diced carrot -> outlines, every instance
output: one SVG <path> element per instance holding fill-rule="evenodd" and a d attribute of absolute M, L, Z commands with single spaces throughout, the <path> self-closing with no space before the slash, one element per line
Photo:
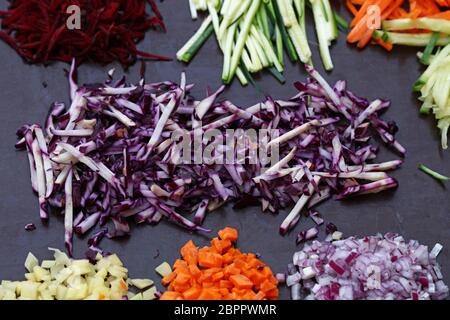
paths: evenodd
<path fill-rule="evenodd" d="M 267 298 L 270 299 L 276 299 L 278 297 L 279 293 L 279 292 L 278 288 L 277 288 L 270 291 L 269 291 L 265 293 Z"/>
<path fill-rule="evenodd" d="M 233 254 L 229 252 L 227 252 L 227 253 L 223 255 L 223 261 L 225 264 L 229 264 L 233 262 L 234 258 Z"/>
<path fill-rule="evenodd" d="M 207 252 L 204 250 L 200 250 L 198 253 L 198 263 L 200 266 L 209 268 L 216 267 L 222 267 L 223 260 L 221 255 L 216 253 Z"/>
<path fill-rule="evenodd" d="M 260 291 L 256 294 L 255 299 L 256 300 L 263 300 L 265 297 L 266 296 L 264 292 Z"/>
<path fill-rule="evenodd" d="M 182 247 L 180 251 L 181 255 L 185 261 L 189 264 L 195 264 L 197 263 L 197 259 L 198 249 L 195 245 L 192 240 L 190 240 Z"/>
<path fill-rule="evenodd" d="M 200 276 L 201 272 L 201 271 L 197 265 L 196 264 L 193 264 L 189 265 L 189 270 L 192 276 L 196 277 Z"/>
<path fill-rule="evenodd" d="M 228 289 L 226 288 L 220 288 L 219 291 L 220 294 L 224 297 L 229 295 L 230 293 Z"/>
<path fill-rule="evenodd" d="M 277 286 L 269 281 L 270 280 L 265 280 L 261 285 L 260 289 L 264 292 L 269 292 L 277 288 Z"/>
<path fill-rule="evenodd" d="M 244 289 L 251 289 L 253 286 L 253 282 L 249 279 L 243 275 L 239 274 L 240 275 L 234 275 L 230 276 L 230 280 L 237 288 Z"/>
<path fill-rule="evenodd" d="M 233 283 L 231 281 L 227 280 L 220 280 L 219 284 L 220 288 L 226 288 L 230 289 L 233 288 Z"/>
<path fill-rule="evenodd" d="M 188 283 L 189 283 L 190 277 L 191 279 L 190 274 L 184 272 L 178 273 L 174 280 L 173 278 L 173 283 L 177 285 L 184 285 Z"/>
<path fill-rule="evenodd" d="M 163 293 L 160 299 L 161 300 L 174 300 L 176 299 L 181 295 L 177 292 L 171 291 L 167 291 Z"/>
<path fill-rule="evenodd" d="M 179 259 L 177 259 L 174 264 L 173 267 L 174 270 L 182 268 L 187 268 L 188 266 L 187 262 L 183 260 Z"/>
<path fill-rule="evenodd" d="M 253 268 L 257 268 L 265 265 L 263 264 L 265 263 L 263 263 L 259 260 L 255 258 L 253 259 L 248 262 L 251 267 Z"/>
<path fill-rule="evenodd" d="M 215 282 L 222 280 L 224 276 L 224 273 L 222 272 L 218 272 L 212 275 L 212 280 Z"/>
<path fill-rule="evenodd" d="M 226 227 L 218 232 L 219 236 L 222 240 L 229 240 L 233 242 L 235 242 L 238 238 L 238 233 L 237 229 Z"/>
<path fill-rule="evenodd" d="M 226 228 L 219 232 L 219 238 L 214 238 L 211 242 L 211 246 L 199 249 L 192 241 L 188 241 L 180 250 L 182 258 L 175 261 L 173 267 L 174 271 L 162 279 L 162 283 L 169 289 L 162 295 L 161 300 L 253 300 L 274 299 L 278 297 L 277 281 L 269 267 L 260 261 L 255 254 L 245 254 L 232 246 L 232 241 L 236 241 L 238 234 L 236 229 Z"/>
<path fill-rule="evenodd" d="M 198 300 L 196 299 L 200 296 L 202 289 L 198 287 L 192 287 L 187 290 L 183 292 L 183 297 L 187 300 Z"/>
<path fill-rule="evenodd" d="M 214 247 L 218 253 L 222 254 L 226 253 L 231 246 L 232 244 L 230 240 L 221 240 L 217 238 L 214 238 L 211 242 L 212 247 Z"/>
<path fill-rule="evenodd" d="M 252 270 L 248 276 L 248 277 L 255 285 L 259 285 L 267 278 L 263 273 L 256 270 Z"/>
<path fill-rule="evenodd" d="M 171 272 L 171 273 L 163 278 L 161 282 L 162 282 L 163 285 L 167 285 L 178 275 L 174 272 Z"/>
<path fill-rule="evenodd" d="M 191 289 L 191 285 L 190 284 L 180 285 L 179 285 L 175 283 L 170 284 L 172 285 L 172 290 L 176 291 L 177 292 L 181 293 L 189 289 L 190 287 Z"/>
<path fill-rule="evenodd" d="M 199 294 L 198 300 L 220 300 L 221 296 L 220 292 L 217 290 L 211 288 L 207 288 L 202 290 L 200 296 Z"/>
<path fill-rule="evenodd" d="M 256 293 L 254 291 L 250 290 L 249 290 L 244 294 L 242 296 L 243 300 L 256 300 Z"/>
<path fill-rule="evenodd" d="M 213 282 L 206 281 L 202 283 L 203 288 L 211 288 L 215 287 L 215 283 Z"/>
<path fill-rule="evenodd" d="M 240 274 L 241 271 L 232 264 L 224 268 L 224 274 L 227 276 L 236 275 Z"/>

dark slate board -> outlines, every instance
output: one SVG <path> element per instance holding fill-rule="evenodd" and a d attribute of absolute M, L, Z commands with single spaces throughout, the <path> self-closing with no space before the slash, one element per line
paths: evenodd
<path fill-rule="evenodd" d="M 385 118 L 395 119 L 400 127 L 399 138 L 408 151 L 404 167 L 392 174 L 401 182 L 398 190 L 343 202 L 329 201 L 321 206 L 320 210 L 326 219 L 336 224 L 346 236 L 355 235 L 359 236 L 390 232 L 400 232 L 408 239 L 412 238 L 430 246 L 440 241 L 445 247 L 440 257 L 444 275 L 450 275 L 449 253 L 450 241 L 450 199 L 446 188 L 417 170 L 417 163 L 423 162 L 441 172 L 450 173 L 448 152 L 441 151 L 438 133 L 433 120 L 418 116 L 418 103 L 410 88 L 422 70 L 415 56 L 416 50 L 409 48 L 396 48 L 390 55 L 377 47 L 369 47 L 362 53 L 346 44 L 345 35 L 341 34 L 338 44 L 331 49 L 336 69 L 325 77 L 332 83 L 339 79 L 346 79 L 351 90 L 360 95 L 373 99 L 378 97 L 391 99 L 392 105 Z M 2 42 L 0 46 L 0 102 L 2 123 L 0 129 L 0 279 L 22 279 L 24 271 L 23 263 L 29 250 L 41 259 L 50 257 L 47 247 L 63 248 L 63 217 L 52 216 L 48 226 L 43 226 L 39 219 L 37 198 L 31 192 L 27 157 L 24 152 L 16 152 L 14 148 L 16 129 L 26 123 L 43 123 L 50 104 L 55 100 L 68 102 L 68 85 L 63 70 L 67 65 L 59 63 L 47 67 L 26 65 L 15 52 Z M 208 215 L 206 226 L 216 230 L 224 226 L 236 226 L 240 232 L 239 246 L 243 251 L 260 253 L 263 260 L 277 272 L 284 272 L 295 250 L 300 249 L 295 244 L 296 233 L 313 225 L 308 219 L 303 219 L 294 231 L 284 238 L 278 234 L 278 227 L 288 212 L 282 212 L 278 215 L 263 214 L 258 207 L 235 211 L 229 206 Z M 130 238 L 119 241 L 102 241 L 103 248 L 120 255 L 133 277 L 148 277 L 158 279 L 153 268 L 163 261 L 173 262 L 179 255 L 178 250 L 188 239 L 194 238 L 198 245 L 207 245 L 207 237 L 191 234 L 166 222 L 154 227 L 148 226 L 134 227 Z M 186 70 L 188 81 L 196 84 L 193 94 L 202 98 L 207 87 L 216 88 L 220 85 L 222 58 L 214 39 L 210 39 L 189 67 L 176 61 L 168 63 L 148 63 L 146 77 L 148 81 L 179 80 L 181 71 Z M 191 22 L 187 1 L 164 1 L 160 6 L 169 30 L 166 35 L 150 31 L 140 48 L 153 52 L 173 56 L 198 27 L 200 22 Z M 257 77 L 257 82 L 264 92 L 278 98 L 288 98 L 295 94 L 292 82 L 306 78 L 302 65 L 287 65 L 287 83 L 283 86 L 267 73 Z M 251 87 L 243 88 L 236 81 L 224 94 L 240 106 L 249 106 L 263 99 L 263 95 Z M 102 82 L 110 68 L 115 66 L 121 74 L 120 66 L 83 65 L 79 70 L 79 83 Z M 312 22 L 308 19 L 309 37 L 316 65 L 323 74 Z M 81 258 L 86 248 L 86 239 L 76 239 L 75 244 L 75 256 Z M 126 71 L 134 82 L 138 80 L 139 64 Z M 385 160 L 398 158 L 392 153 L 383 149 L 381 157 Z M 36 223 L 37 231 L 24 232 L 24 226 L 31 222 Z M 282 289 L 281 298 L 289 298 L 289 291 Z M 49 85 L 44 89 L 43 82 Z"/>

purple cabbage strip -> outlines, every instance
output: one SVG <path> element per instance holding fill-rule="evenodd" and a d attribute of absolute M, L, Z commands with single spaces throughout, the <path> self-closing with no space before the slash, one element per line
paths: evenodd
<path fill-rule="evenodd" d="M 97 243 L 105 236 L 110 238 L 126 236 L 130 233 L 130 222 L 156 224 L 165 219 L 190 231 L 209 232 L 202 226 L 208 213 L 229 202 L 236 202 L 237 207 L 260 204 L 263 211 L 277 212 L 282 209 L 293 208 L 280 228 L 282 235 L 293 229 L 300 219 L 302 211 L 310 208 L 333 196 L 340 199 L 358 195 L 379 192 L 398 186 L 396 181 L 385 172 L 396 169 L 403 163 L 400 159 L 376 164 L 379 147 L 374 141 L 383 141 L 387 146 L 404 156 L 405 150 L 395 138 L 397 128 L 394 123 L 381 119 L 380 114 L 389 108 L 389 102 L 378 99 L 371 102 L 347 90 L 345 81 L 340 81 L 332 88 L 312 67 L 307 69 L 311 77 L 304 83 L 298 82 L 294 85 L 300 92 L 288 100 L 267 99 L 248 108 L 239 108 L 229 101 L 218 98 L 224 87 L 197 102 L 190 94 L 193 85 L 187 84 L 184 73 L 180 85 L 170 81 L 146 84 L 142 79 L 137 85 L 127 83 L 125 77 L 114 83 L 111 79 L 102 84 L 78 86 L 75 80 L 75 63 L 69 74 L 72 101 L 67 111 L 62 103 L 53 103 L 45 123 L 45 131 L 38 125 L 24 126 L 18 132 L 17 148 L 28 150 L 32 188 L 39 196 L 40 216 L 47 220 L 49 207 L 65 215 L 66 248 L 72 252 L 72 233 L 82 234 L 108 225 L 110 232 L 102 230 L 89 240 L 89 257 L 102 252 Z M 228 130 L 276 130 L 278 135 L 265 137 L 265 142 L 279 151 L 279 163 L 248 162 L 253 143 L 244 136 L 244 144 L 235 150 L 228 145 L 219 146 L 214 155 L 216 160 L 221 151 L 231 155 L 235 162 L 198 161 L 194 152 L 186 158 L 173 135 L 180 134 L 191 138 L 214 129 L 220 130 L 225 142 L 230 136 Z M 202 139 L 199 146 L 190 143 L 193 151 L 210 146 L 208 139 Z M 314 215 L 315 222 L 321 225 L 321 217 Z M 235 142 L 240 137 L 231 137 Z"/>

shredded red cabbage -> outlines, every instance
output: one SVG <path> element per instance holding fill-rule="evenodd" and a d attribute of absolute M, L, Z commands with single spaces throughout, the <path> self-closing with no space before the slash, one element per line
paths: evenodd
<path fill-rule="evenodd" d="M 114 82 L 110 74 L 105 84 L 78 86 L 75 80 L 75 63 L 69 73 L 71 101 L 68 109 L 61 103 L 53 103 L 43 129 L 38 125 L 26 125 L 19 130 L 17 147 L 28 151 L 32 187 L 39 197 L 41 219 L 48 219 L 49 208 L 65 213 L 66 243 L 69 254 L 72 250 L 72 233 L 84 234 L 90 230 L 110 224 L 110 232 L 101 232 L 102 237 L 120 237 L 130 234 L 129 222 L 157 224 L 163 217 L 191 231 L 210 231 L 202 226 L 207 213 L 233 200 L 237 207 L 260 204 L 263 211 L 275 212 L 296 204 L 279 229 L 283 234 L 295 226 L 303 209 L 312 207 L 334 195 L 339 199 L 361 194 L 379 192 L 397 186 L 397 182 L 384 172 L 400 167 L 402 160 L 396 160 L 383 163 L 373 163 L 377 156 L 378 148 L 372 137 L 378 137 L 402 155 L 406 152 L 394 137 L 397 129 L 394 123 L 381 120 L 380 113 L 388 108 L 389 102 L 378 99 L 372 102 L 358 97 L 346 89 L 346 83 L 340 80 L 332 89 L 314 69 L 307 67 L 311 77 L 304 83 L 295 83 L 300 93 L 288 100 L 275 100 L 271 98 L 246 109 L 237 107 L 229 101 L 219 98 L 223 88 L 198 102 L 188 94 L 193 85 L 188 85 L 183 73 L 180 85 L 172 82 L 128 84 L 124 78 Z M 266 142 L 272 146 L 278 145 L 280 161 L 267 168 L 260 163 L 236 162 L 232 164 L 201 163 L 174 164 L 178 154 L 177 143 L 170 137 L 175 133 L 205 133 L 214 128 L 225 134 L 226 129 L 265 129 L 278 130 L 279 136 Z M 242 148 L 233 151 L 233 155 L 250 153 L 251 144 L 245 143 Z M 315 213 L 313 217 L 319 225 L 323 222 Z"/>

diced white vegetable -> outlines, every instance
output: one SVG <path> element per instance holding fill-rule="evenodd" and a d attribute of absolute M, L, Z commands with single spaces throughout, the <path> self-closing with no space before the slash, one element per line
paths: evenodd
<path fill-rule="evenodd" d="M 43 260 L 41 264 L 41 267 L 47 269 L 49 269 L 55 265 L 55 261 L 53 260 Z"/>
<path fill-rule="evenodd" d="M 163 263 L 159 265 L 159 266 L 155 268 L 155 271 L 162 277 L 164 277 L 170 274 L 172 271 L 171 267 L 167 262 L 163 262 Z"/>
<path fill-rule="evenodd" d="M 316 274 L 313 268 L 311 267 L 307 267 L 302 270 L 302 279 L 306 280 L 309 279 L 313 278 Z"/>
<path fill-rule="evenodd" d="M 139 293 L 135 295 L 129 300 L 143 300 L 143 296 L 142 293 Z"/>
<path fill-rule="evenodd" d="M 332 235 L 332 239 L 334 240 L 338 240 L 342 239 L 343 235 L 343 233 L 339 231 L 335 231 Z"/>
<path fill-rule="evenodd" d="M 147 288 L 153 285 L 155 283 L 151 280 L 149 279 L 132 279 L 128 282 L 130 282 L 130 284 L 137 288 L 142 290 L 143 289 Z"/>
<path fill-rule="evenodd" d="M 32 271 L 34 267 L 39 265 L 39 261 L 38 260 L 32 253 L 28 253 L 28 255 L 25 261 L 25 267 L 29 272 L 33 272 Z"/>
<path fill-rule="evenodd" d="M 441 244 L 437 243 L 434 247 L 430 253 L 430 257 L 433 259 L 435 259 L 439 254 L 443 248 L 443 246 Z"/>
<path fill-rule="evenodd" d="M 156 294 L 157 292 L 156 287 L 151 287 L 142 293 L 143 299 L 144 300 L 152 300 L 156 299 Z"/>
<path fill-rule="evenodd" d="M 155 287 L 151 288 L 153 281 L 146 279 L 127 280 L 128 272 L 116 254 L 105 257 L 97 256 L 97 261 L 95 265 L 86 260 L 72 260 L 64 253 L 56 249 L 52 249 L 54 253 L 55 260 L 43 260 L 41 267 L 37 258 L 33 254 L 28 254 L 25 266 L 29 272 L 25 274 L 26 281 L 2 281 L 0 285 L 0 300 L 98 300 L 121 300 L 127 296 L 131 300 L 150 300 L 155 299 L 157 290 Z M 133 294 L 128 292 L 128 282 L 140 290 L 147 289 L 144 293 Z M 161 267 L 162 273 L 168 267 L 170 271 L 170 265 Z"/>

